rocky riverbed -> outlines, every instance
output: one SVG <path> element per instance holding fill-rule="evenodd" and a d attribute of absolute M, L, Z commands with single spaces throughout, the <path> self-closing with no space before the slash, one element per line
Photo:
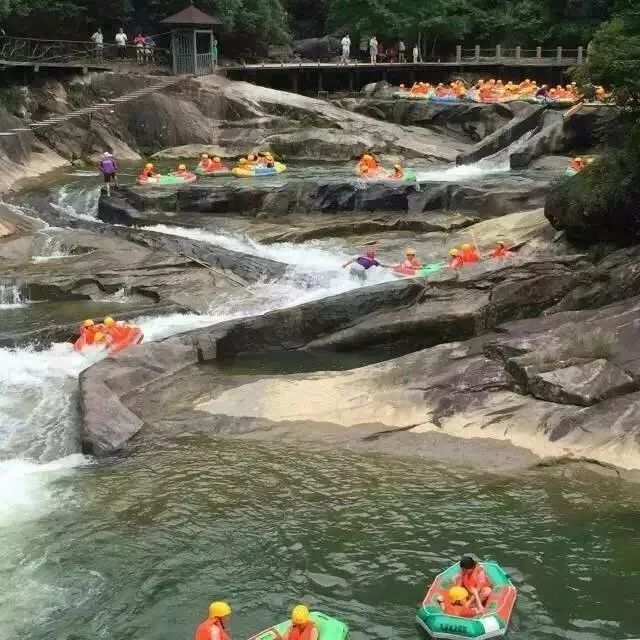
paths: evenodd
<path fill-rule="evenodd" d="M 559 213 L 558 197 L 545 205 L 548 193 L 559 194 L 566 153 L 590 147 L 606 115 L 591 107 L 568 118 L 526 104 L 441 106 L 379 98 L 332 103 L 216 78 L 189 80 L 86 122 L 76 120 L 2 146 L 0 154 L 7 168 L 4 187 L 15 186 L 16 177 L 37 174 L 42 159 L 50 158 L 49 167 L 93 160 L 106 145 L 130 160 L 153 155 L 160 164 L 193 157 L 205 149 L 229 159 L 255 148 L 268 148 L 288 162 L 312 164 L 317 170 L 283 175 L 264 181 L 212 180 L 173 190 L 126 186 L 108 197 L 92 185 L 92 207 L 65 207 L 41 189 L 20 193 L 0 215 L 0 284 L 27 301 L 21 310 L 1 309 L 0 345 L 18 347 L 33 344 L 42 349 L 73 337 L 79 317 L 106 314 L 117 302 L 119 318 L 182 317 L 169 331 L 149 332 L 150 341 L 87 368 L 80 376 L 81 417 L 76 434 L 85 452 L 100 456 L 123 453 L 132 445 L 196 433 L 208 437 L 275 438 L 438 459 L 511 472 L 554 461 L 595 463 L 631 478 L 640 465 L 635 409 L 639 386 L 635 338 L 640 310 L 639 250 L 574 246 L 552 226 L 569 228 Z M 445 259 L 451 246 L 471 241 L 486 255 L 500 237 L 516 255 L 454 270 L 446 268 L 428 278 L 397 279 L 384 272 L 364 286 L 348 277 L 340 265 L 364 246 L 377 241 L 380 260 L 393 265 L 410 244 L 427 263 Z M 24 98 L 33 114 L 59 113 L 148 84 L 151 79 L 108 74 L 67 84 L 53 82 L 31 90 Z M 364 182 L 349 173 L 354 158 L 373 148 L 387 165 L 398 160 L 418 170 L 418 183 Z M 234 368 L 253 356 L 262 363 L 238 374 Z M 307 358 L 318 360 L 315 368 L 299 369 Z M 289 364 L 276 372 L 268 364 L 281 360 Z"/>

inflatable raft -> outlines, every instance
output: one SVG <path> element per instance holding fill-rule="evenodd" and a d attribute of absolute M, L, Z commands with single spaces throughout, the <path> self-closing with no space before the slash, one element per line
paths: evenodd
<path fill-rule="evenodd" d="M 118 328 L 117 333 L 117 337 L 113 337 L 112 335 L 106 334 L 103 339 L 90 345 L 86 343 L 84 336 L 82 334 L 74 343 L 74 350 L 81 352 L 88 348 L 105 348 L 110 355 L 121 351 L 133 345 L 138 344 L 142 341 L 143 337 L 142 331 L 139 327 L 126 325 Z"/>
<path fill-rule="evenodd" d="M 237 177 L 242 177 L 246 178 L 251 177 L 263 177 L 275 175 L 281 173 L 286 170 L 286 165 L 276 161 L 273 168 L 257 166 L 248 169 L 246 168 L 237 167 L 232 169 L 231 173 Z"/>
<path fill-rule="evenodd" d="M 178 186 L 192 183 L 196 181 L 197 177 L 194 173 L 189 173 L 185 176 L 167 175 L 161 175 L 144 179 L 137 177 L 137 183 L 142 186 Z"/>
<path fill-rule="evenodd" d="M 408 91 L 397 91 L 392 94 L 392 98 L 397 99 L 420 100 L 425 100 L 430 98 L 433 94 L 433 92 L 425 93 L 427 94 L 422 94 L 412 93 Z"/>
<path fill-rule="evenodd" d="M 516 590 L 503 569 L 496 562 L 480 562 L 492 586 L 493 591 L 487 603 L 484 614 L 471 618 L 461 617 L 445 614 L 436 600 L 440 597 L 446 600 L 449 590 L 460 571 L 460 566 L 456 564 L 437 576 L 427 593 L 417 615 L 417 622 L 432 638 L 452 640 L 465 639 L 485 640 L 496 637 L 503 636 L 506 632 L 516 599 Z"/>
<path fill-rule="evenodd" d="M 446 262 L 436 262 L 423 265 L 420 269 L 413 269 L 399 265 L 393 268 L 393 274 L 398 277 L 426 277 L 441 270 L 446 266 Z"/>
<path fill-rule="evenodd" d="M 312 611 L 310 617 L 315 623 L 318 629 L 318 635 L 320 640 L 346 640 L 349 632 L 348 626 L 344 623 L 323 613 L 316 611 Z M 288 620 L 269 628 L 249 638 L 249 640 L 280 640 L 288 630 L 291 624 Z"/>
<path fill-rule="evenodd" d="M 445 96 L 441 96 L 433 95 L 430 99 L 432 103 L 441 104 L 458 104 L 462 102 L 462 101 L 459 97 L 452 95 Z"/>
<path fill-rule="evenodd" d="M 211 176 L 219 176 L 230 175 L 231 171 L 228 167 L 224 167 L 220 169 L 212 170 L 207 171 L 198 165 L 194 170 L 194 173 L 198 175 Z"/>

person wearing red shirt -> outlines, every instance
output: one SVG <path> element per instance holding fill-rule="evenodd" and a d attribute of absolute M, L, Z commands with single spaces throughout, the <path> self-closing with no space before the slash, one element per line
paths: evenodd
<path fill-rule="evenodd" d="M 492 591 L 491 585 L 486 573 L 480 564 L 472 557 L 467 555 L 462 557 L 459 564 L 460 564 L 461 573 L 457 577 L 455 586 L 460 586 L 465 588 L 469 592 L 470 597 L 466 604 L 468 606 L 472 605 L 477 608 L 479 612 L 483 612 L 486 603 Z"/>

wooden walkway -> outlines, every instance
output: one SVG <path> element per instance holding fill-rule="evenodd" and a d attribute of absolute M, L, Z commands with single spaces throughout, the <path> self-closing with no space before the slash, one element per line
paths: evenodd
<path fill-rule="evenodd" d="M 35 132 L 50 127 L 59 125 L 72 119 L 93 114 L 104 109 L 112 109 L 121 104 L 135 100 L 143 96 L 159 91 L 161 91 L 185 79 L 179 76 L 166 76 L 153 84 L 148 86 L 112 99 L 66 113 L 52 116 L 44 120 L 26 124 L 22 127 L 17 127 L 4 132 L 0 132 L 0 136 L 8 136 L 19 135 L 26 132 Z"/>

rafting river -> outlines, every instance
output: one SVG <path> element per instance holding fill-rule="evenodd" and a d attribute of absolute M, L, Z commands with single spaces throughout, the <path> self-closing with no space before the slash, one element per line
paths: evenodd
<path fill-rule="evenodd" d="M 0 350 L 0 639 L 174 640 L 190 637 L 212 598 L 229 599 L 235 609 L 230 631 L 239 639 L 284 618 L 299 599 L 349 623 L 353 639 L 420 639 L 414 620 L 415 609 L 430 579 L 466 550 L 501 562 L 518 588 L 519 596 L 508 636 L 515 639 L 563 638 L 570 640 L 622 639 L 640 634 L 636 603 L 640 582 L 640 487 L 583 471 L 567 477 L 540 472 L 510 480 L 424 462 L 317 447 L 307 449 L 262 441 L 181 437 L 151 446 L 143 441 L 133 446 L 129 456 L 99 463 L 78 453 L 77 376 L 89 362 L 66 345 L 55 345 L 47 351 Z M 264 246 L 239 236 L 172 227 L 165 232 L 190 235 L 232 248 L 256 251 L 296 265 L 280 283 L 255 285 L 253 299 L 211 308 L 207 316 L 186 315 L 139 319 L 147 337 L 158 338 L 189 328 L 316 299 L 358 286 L 338 267 L 350 251 L 317 243 Z M 59 203 L 82 215 L 93 216 L 95 187 L 68 187 L 59 192 Z M 301 276 L 316 264 L 324 273 L 310 280 Z"/>

